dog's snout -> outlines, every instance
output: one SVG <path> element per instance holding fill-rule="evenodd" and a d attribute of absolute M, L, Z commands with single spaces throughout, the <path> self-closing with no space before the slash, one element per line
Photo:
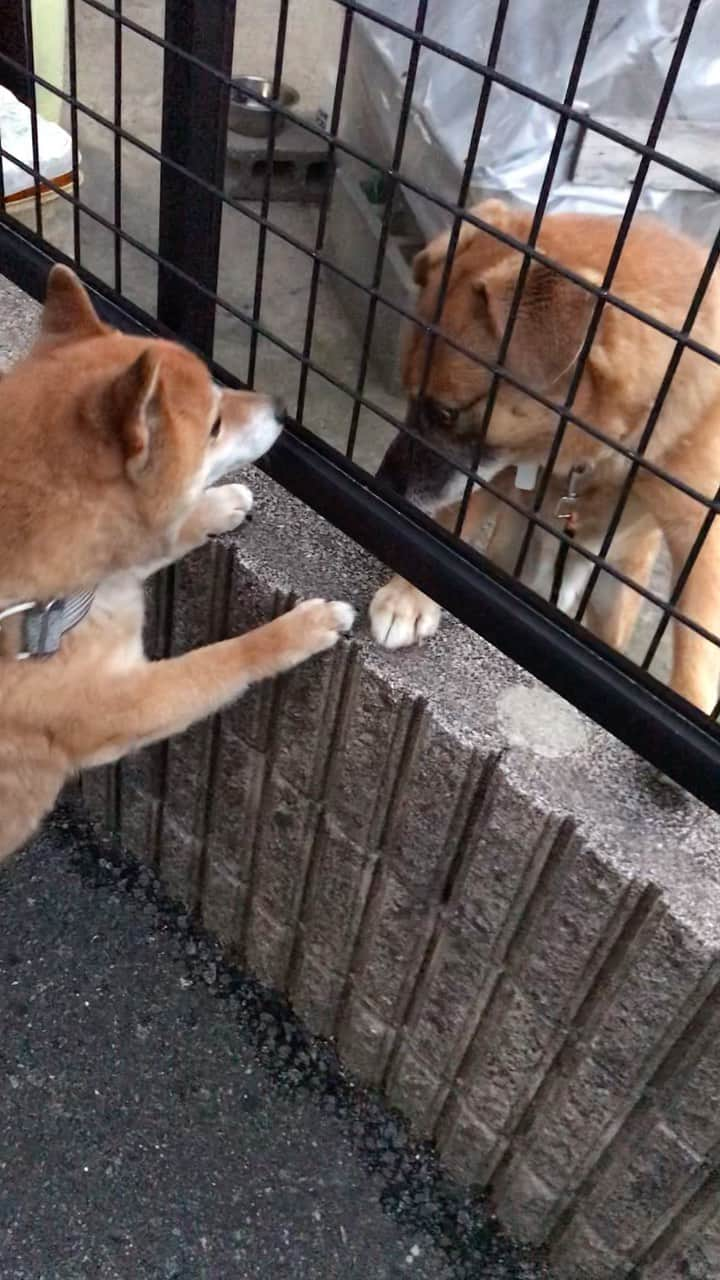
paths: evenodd
<path fill-rule="evenodd" d="M 408 452 L 402 440 L 395 442 L 388 448 L 376 473 L 376 478 L 382 482 L 399 495 L 403 496 L 407 493 L 409 477 Z"/>
<path fill-rule="evenodd" d="M 286 418 L 287 410 L 286 403 L 282 397 L 278 396 L 274 396 L 272 399 L 272 407 L 275 418 L 280 423 L 284 423 Z"/>

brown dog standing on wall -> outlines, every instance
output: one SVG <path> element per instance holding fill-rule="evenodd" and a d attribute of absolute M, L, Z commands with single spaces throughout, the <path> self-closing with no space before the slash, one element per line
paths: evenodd
<path fill-rule="evenodd" d="M 202 361 L 172 342 L 123 336 L 100 322 L 83 287 L 68 268 L 52 269 L 39 339 L 29 356 L 2 379 L 0 399 L 0 859 L 20 847 L 53 804 L 64 782 L 77 770 L 114 761 L 132 750 L 175 734 L 239 696 L 251 683 L 273 676 L 334 645 L 354 620 L 349 604 L 312 600 L 250 633 L 167 660 L 149 663 L 142 652 L 143 579 L 216 535 L 239 526 L 252 506 L 252 493 L 242 484 L 207 487 L 230 469 L 255 460 L 273 445 L 282 428 L 271 399 L 216 388 Z"/>
<path fill-rule="evenodd" d="M 674 349 L 674 340 L 609 303 L 604 309 L 572 410 L 611 439 L 630 447 L 637 445 Z M 536 261 L 530 265 L 505 364 L 511 374 L 559 404 L 564 399 L 594 306 L 594 296 Z M 427 351 L 422 329 L 412 326 L 403 365 L 414 431 L 467 468 L 477 456 L 477 440 L 492 374 L 439 338 L 435 343 L 424 396 L 417 400 Z M 720 481 L 720 367 L 702 355 L 684 350 L 645 457 L 704 496 L 713 499 Z M 463 223 L 439 325 L 451 340 L 488 361 L 496 360 L 523 255 L 492 236 Z M 681 329 L 706 259 L 698 246 L 654 221 L 640 218 L 628 235 L 613 283 L 613 294 L 669 326 Z M 666 539 L 677 579 L 707 512 L 688 494 L 641 468 L 609 552 L 608 561 L 641 586 L 647 585 L 662 537 Z M 630 464 L 618 451 L 568 423 L 541 514 L 553 525 L 571 473 L 581 475 L 576 512 L 576 541 L 597 554 Z M 522 502 L 516 479 L 518 466 L 541 467 L 547 458 L 559 416 L 502 379 L 481 455 L 478 474 Z M 452 529 L 466 478 L 402 434 L 390 446 L 378 474 Z M 544 218 L 538 244 L 540 252 L 597 285 L 602 281 L 618 229 L 615 218 L 558 214 Z M 374 596 L 370 612 L 373 634 L 380 643 L 395 649 L 435 633 L 440 622 L 440 608 L 406 581 L 395 577 Z M 698 706 L 711 711 L 719 694 L 720 649 L 687 627 L 674 622 L 672 687 Z M 485 552 L 511 573 L 527 527 L 526 519 L 482 489 L 474 489 L 462 535 L 470 539 L 495 521 Z M 720 634 L 720 524 L 715 521 L 681 594 L 678 609 L 713 634 Z M 614 648 L 622 649 L 630 638 L 642 597 L 606 573 L 598 577 L 585 622 Z M 449 236 L 433 240 L 414 260 L 414 278 L 420 289 L 418 317 L 433 321 Z M 552 535 L 536 529 L 522 579 L 547 598 L 550 594 L 558 543 Z M 695 341 L 720 352 L 720 293 L 713 279 L 692 329 Z M 490 199 L 472 211 L 481 219 L 526 242 L 532 216 Z M 570 552 L 558 604 L 570 614 L 576 608 L 593 567 L 590 561 Z"/>

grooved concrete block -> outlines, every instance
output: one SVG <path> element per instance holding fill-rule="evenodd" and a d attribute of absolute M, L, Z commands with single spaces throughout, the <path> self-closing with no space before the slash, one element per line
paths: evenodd
<path fill-rule="evenodd" d="M 666 911 L 656 911 L 649 917 L 640 933 L 626 952 L 619 955 L 616 970 L 607 975 L 596 1009 L 583 1028 L 583 1040 L 592 1056 L 619 1080 L 629 1082 L 636 1078 L 645 1056 L 659 1060 L 671 1047 L 693 1011 L 689 1002 L 708 965 L 708 957 L 703 945 L 676 925 Z"/>
<path fill-rule="evenodd" d="M 174 566 L 170 596 L 172 611 L 172 632 L 171 655 L 180 655 L 213 639 L 217 632 L 218 592 L 224 558 L 219 547 L 215 543 L 194 552 Z M 204 836 L 204 816 L 209 775 L 210 746 L 213 732 L 213 720 L 206 720 L 170 740 L 165 746 L 163 822 L 170 821 L 176 830 L 193 834 L 201 841 Z"/>
<path fill-rule="evenodd" d="M 512 1186 L 511 1207 L 508 1211 L 507 1220 L 511 1232 L 525 1241 L 540 1243 L 546 1237 L 548 1219 L 552 1216 L 555 1206 L 555 1196 L 553 1191 L 521 1158 L 516 1157 L 498 1174 L 493 1177 L 493 1192 L 499 1202 L 503 1202 L 506 1184 Z"/>
<path fill-rule="evenodd" d="M 210 770 L 210 758 L 213 729 L 213 721 L 203 721 L 167 743 L 165 766 L 165 793 L 163 807 L 163 823 L 169 821 L 177 828 L 187 832 L 193 832 L 201 841 L 204 836 L 204 825 Z"/>
<path fill-rule="evenodd" d="M 468 924 L 453 917 L 441 928 L 433 946 L 406 1020 L 406 1034 L 415 1051 L 437 1072 L 444 1071 L 451 1076 L 458 1069 L 464 1050 L 473 1034 L 499 975 L 498 967 L 487 962 L 483 937 Z"/>
<path fill-rule="evenodd" d="M 550 1263 L 558 1275 L 573 1280 L 622 1280 L 633 1271 L 632 1263 L 618 1254 L 588 1225 L 580 1211 L 574 1215 L 568 1230 L 557 1241 L 553 1241 L 550 1250 Z"/>
<path fill-rule="evenodd" d="M 571 1189 L 582 1178 L 625 1122 L 655 1066 L 675 1041 L 693 1012 L 688 1000 L 705 967 L 695 945 L 687 938 L 675 948 L 666 915 L 655 908 L 644 920 L 638 931 L 617 953 L 587 1010 L 586 1019 L 572 1058 L 563 1064 L 536 1103 L 532 1120 L 523 1144 L 535 1169 L 560 1192 Z"/>
<path fill-rule="evenodd" d="M 238 550 L 230 551 L 231 561 L 226 611 L 221 627 L 220 639 L 242 634 L 269 621 L 286 610 L 289 595 L 278 590 L 247 569 L 240 560 Z M 250 686 L 243 697 L 224 711 L 223 717 L 230 731 L 258 750 L 267 750 L 276 686 L 270 680 Z"/>
<path fill-rule="evenodd" d="M 219 607 L 217 595 L 225 558 L 222 548 L 214 541 L 182 558 L 172 569 L 173 588 L 171 596 L 172 618 L 171 644 L 170 651 L 172 655 L 182 654 L 214 638 L 218 627 L 217 612 Z"/>
<path fill-rule="evenodd" d="M 162 823 L 162 842 L 158 870 L 163 886 L 170 897 L 193 908 L 196 904 L 199 874 L 202 856 L 202 845 L 194 836 L 175 826 L 168 818 Z"/>
<path fill-rule="evenodd" d="M 693 1203 L 680 1222 L 674 1222 L 667 1233 L 650 1249 L 648 1259 L 644 1260 L 640 1272 L 642 1280 L 703 1280 L 720 1275 L 720 1212 L 712 1212 L 715 1201 L 710 1193 L 700 1196 L 700 1202 L 696 1207 Z"/>
<path fill-rule="evenodd" d="M 484 1123 L 484 1118 L 479 1117 L 457 1094 L 449 1100 L 437 1131 L 438 1145 L 444 1164 L 453 1175 L 464 1183 L 485 1185 L 507 1150 L 507 1142 Z"/>
<path fill-rule="evenodd" d="M 347 1000 L 343 1017 L 338 1033 L 338 1049 L 343 1060 L 354 1074 L 365 1084 L 376 1085 L 380 1083 L 390 1054 L 394 1034 L 392 1029 L 353 992 Z"/>
<path fill-rule="evenodd" d="M 705 1154 L 720 1141 L 720 1018 L 717 1008 L 697 1039 L 695 1053 L 689 1052 L 680 1057 L 676 1068 L 655 1091 L 656 1105 L 660 1108 L 679 1137 L 701 1154 Z"/>
<path fill-rule="evenodd" d="M 266 764 L 265 757 L 231 732 L 223 715 L 220 719 L 214 775 L 211 786 L 206 842 L 208 868 L 216 868 L 225 876 L 244 881 L 249 879 L 252 853 L 262 796 Z"/>
<path fill-rule="evenodd" d="M 303 936 L 307 947 L 328 966 L 346 973 L 356 945 L 356 940 L 376 866 L 377 855 L 355 844 L 336 828 L 333 820 L 326 816 L 320 820 L 302 915 Z"/>
<path fill-rule="evenodd" d="M 400 698 L 370 671 L 366 673 L 359 668 L 354 657 L 350 665 L 336 733 L 336 744 L 330 766 L 326 792 L 326 804 L 336 823 L 357 843 L 377 844 L 380 840 L 410 724 L 411 705 L 407 699 Z"/>
<path fill-rule="evenodd" d="M 386 1087 L 389 1101 L 403 1110 L 417 1135 L 427 1137 L 432 1135 L 438 1116 L 447 1096 L 447 1087 L 432 1070 L 413 1050 L 412 1046 L 406 1042 L 401 1041 L 393 1057 L 388 1074 Z"/>
<path fill-rule="evenodd" d="M 345 974 L 335 972 L 327 967 L 321 958 L 302 943 L 290 984 L 290 994 L 294 1007 L 306 1023 L 312 1033 L 328 1038 L 333 1035 L 347 979 Z"/>
<path fill-rule="evenodd" d="M 277 685 L 277 700 L 269 748 L 274 764 L 302 792 L 316 799 L 323 795 L 329 753 L 334 749 L 333 728 L 342 691 L 346 665 L 350 651 L 349 646 L 343 645 L 304 664 L 281 678 Z"/>
<path fill-rule="evenodd" d="M 124 758 L 119 765 L 121 780 L 121 791 L 128 790 L 138 792 L 143 792 L 149 795 L 159 797 L 162 789 L 162 781 L 159 748 L 151 748 L 136 752 Z"/>
<path fill-rule="evenodd" d="M 109 828 L 112 824 L 112 815 L 109 805 L 109 783 L 111 772 L 110 767 L 91 769 L 82 775 L 82 790 L 83 802 L 91 817 L 101 825 Z"/>
<path fill-rule="evenodd" d="M 238 916 L 244 905 L 246 896 L 246 886 L 232 875 L 227 872 L 226 868 L 217 862 L 209 861 L 206 866 L 201 905 L 203 925 L 230 951 L 237 944 Z"/>
<path fill-rule="evenodd" d="M 703 1171 L 703 1162 L 700 1156 L 684 1144 L 663 1121 L 658 1120 L 650 1127 L 644 1126 L 632 1144 L 624 1136 L 618 1140 L 600 1177 L 595 1180 L 590 1194 L 583 1196 L 585 1217 L 589 1225 L 617 1251 L 632 1260 L 669 1216 L 681 1208 L 699 1183 L 698 1177 Z"/>
<path fill-rule="evenodd" d="M 506 976 L 498 982 L 460 1070 L 472 1106 L 494 1130 L 501 1132 L 511 1120 L 517 1108 L 525 1102 L 543 1078 L 546 1065 L 563 1041 L 565 1033 L 561 1027 L 545 1018 L 537 1004 Z"/>
<path fill-rule="evenodd" d="M 445 881 L 460 843 L 463 839 L 469 812 L 480 782 L 482 766 L 471 751 L 463 751 L 452 734 L 438 726 L 425 714 L 416 714 L 399 766 L 396 786 L 382 842 L 385 858 L 397 877 L 412 886 L 420 895 L 440 898 L 445 889 Z"/>
<path fill-rule="evenodd" d="M 589 989 L 606 954 L 627 918 L 634 898 L 620 876 L 574 838 L 546 863 L 542 880 L 523 918 L 508 955 L 508 965 L 519 985 L 530 995 L 546 1017 L 557 1019 L 570 1017 Z"/>
<path fill-rule="evenodd" d="M 284 988 L 293 945 L 293 930 L 269 916 L 257 903 L 253 902 L 250 905 L 245 943 L 244 960 L 250 972 L 266 984 L 279 990 Z"/>
<path fill-rule="evenodd" d="M 559 1061 L 556 1073 L 545 1084 L 535 1104 L 534 1114 L 528 1131 L 522 1141 L 522 1148 L 537 1174 L 556 1189 L 559 1208 L 566 1190 L 577 1185 L 586 1161 L 604 1149 L 632 1104 L 633 1096 L 614 1076 L 590 1057 L 579 1057 L 576 1053 L 568 1062 Z"/>
<path fill-rule="evenodd" d="M 432 935 L 434 922 L 412 891 L 389 872 L 384 871 L 375 883 L 372 896 L 363 924 L 363 934 L 359 941 L 359 953 L 353 969 L 356 986 L 363 997 L 392 1024 L 402 1017 L 403 1008 L 410 994 Z"/>
<path fill-rule="evenodd" d="M 119 835 L 124 846 L 133 850 L 146 861 L 153 862 L 155 857 L 158 819 L 159 815 L 159 803 L 153 794 L 128 786 L 124 773 L 121 777 L 120 797 L 121 795 Z"/>
<path fill-rule="evenodd" d="M 295 922 L 300 909 L 308 866 L 315 840 L 319 812 L 313 802 L 301 794 L 275 770 L 267 780 L 263 793 L 253 861 L 253 887 L 255 899 L 262 909 L 277 920 L 286 923 Z"/>
<path fill-rule="evenodd" d="M 502 958 L 530 899 L 558 834 L 559 823 L 535 801 L 514 789 L 501 762 L 490 774 L 482 800 L 470 822 L 465 841 L 465 856 L 458 868 L 450 893 L 449 904 L 481 939 L 488 958 L 493 951 Z"/>

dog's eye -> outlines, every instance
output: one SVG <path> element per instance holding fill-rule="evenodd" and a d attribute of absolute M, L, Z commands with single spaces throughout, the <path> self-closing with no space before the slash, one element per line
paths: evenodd
<path fill-rule="evenodd" d="M 219 415 L 214 422 L 210 432 L 210 437 L 214 439 L 218 437 L 220 433 L 222 425 L 222 421 Z"/>

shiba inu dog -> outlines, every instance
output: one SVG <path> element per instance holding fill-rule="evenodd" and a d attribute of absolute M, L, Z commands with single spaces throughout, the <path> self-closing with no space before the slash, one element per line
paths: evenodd
<path fill-rule="evenodd" d="M 353 622 L 353 610 L 346 603 L 311 600 L 250 633 L 162 661 L 149 662 L 142 651 L 143 579 L 215 535 L 236 528 L 251 510 L 252 494 L 243 484 L 210 485 L 230 469 L 251 462 L 268 450 L 282 430 L 276 403 L 264 396 L 216 387 L 202 361 L 171 341 L 124 336 L 102 324 L 77 276 L 60 265 L 51 270 L 39 337 L 32 351 L 1 380 L 0 397 L 0 859 L 17 849 L 33 832 L 67 779 L 78 770 L 113 761 L 133 750 L 176 733 L 240 695 L 253 682 L 273 676 L 334 645 Z"/>
<path fill-rule="evenodd" d="M 404 382 L 410 402 L 410 424 L 420 441 L 399 434 L 390 446 L 377 475 L 452 529 L 466 480 L 453 461 L 469 469 L 476 461 L 478 474 L 526 510 L 534 497 L 517 487 L 518 468 L 537 472 L 546 463 L 560 415 L 507 380 L 501 381 L 485 438 L 478 440 L 492 377 L 487 368 L 456 349 L 453 342 L 489 362 L 496 361 L 524 255 L 466 222 L 460 236 L 439 321 L 440 333 L 433 345 L 426 381 L 428 331 L 412 325 L 404 361 Z M 674 350 L 674 339 L 609 302 L 605 307 L 574 399 L 573 412 L 603 434 L 603 440 L 568 422 L 540 515 L 554 527 L 561 528 L 560 505 L 571 483 L 576 489 L 574 545 L 598 553 L 631 463 L 613 445 L 637 447 Z M 713 500 L 720 484 L 720 367 L 703 354 L 684 349 L 645 452 L 647 459 L 686 487 L 678 487 L 641 466 L 607 556 L 610 563 L 639 586 L 646 587 L 663 537 L 667 541 L 676 582 L 708 512 L 691 491 Z M 594 295 L 536 260 L 530 265 L 505 361 L 507 372 L 558 405 L 564 401 L 595 303 Z M 667 326 L 682 330 L 706 257 L 696 244 L 650 219 L 639 219 L 629 232 L 611 290 L 617 297 Z M 596 285 L 601 284 L 618 230 L 615 218 L 552 213 L 543 220 L 537 247 L 543 254 Z M 380 643 L 395 649 L 434 634 L 441 620 L 438 606 L 404 580 L 395 577 L 375 595 L 369 612 L 373 634 Z M 719 694 L 720 647 L 678 622 L 673 623 L 672 687 L 701 708 L 711 711 Z M 485 554 L 512 573 L 527 527 L 526 516 L 477 486 L 470 500 L 463 535 L 470 540 L 492 525 Z M 720 524 L 715 520 L 680 593 L 677 608 L 710 633 L 720 635 Z M 632 632 L 642 597 L 629 586 L 602 572 L 590 598 L 585 624 L 611 645 L 622 650 Z M 426 325 L 434 320 L 449 240 L 448 233 L 433 240 L 414 260 L 414 278 L 419 287 L 418 319 Z M 558 544 L 552 533 L 535 530 L 522 580 L 549 599 L 554 578 Z M 720 292 L 713 278 L 691 328 L 692 339 L 720 352 Z M 472 212 L 520 241 L 527 241 L 532 215 L 491 199 Z M 573 613 L 589 579 L 593 563 L 570 550 L 558 597 L 558 607 Z"/>

